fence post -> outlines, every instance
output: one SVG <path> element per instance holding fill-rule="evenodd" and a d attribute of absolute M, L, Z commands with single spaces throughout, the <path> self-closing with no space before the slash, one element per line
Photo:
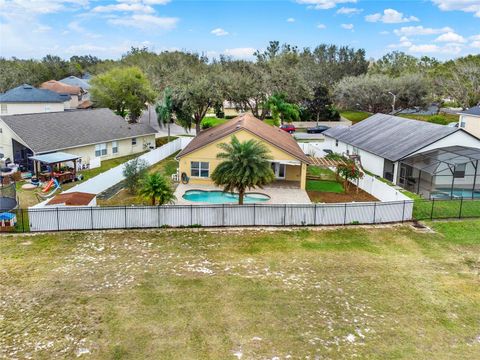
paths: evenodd
<path fill-rule="evenodd" d="M 376 204 L 378 203 L 374 202 L 373 218 L 373 224 L 376 224 Z"/>
<path fill-rule="evenodd" d="M 124 206 L 124 228 L 127 229 L 127 208 L 128 207 Z"/>
<path fill-rule="evenodd" d="M 94 228 L 93 213 L 93 206 L 90 207 L 91 226 L 91 230 L 95 229 Z"/>
<path fill-rule="evenodd" d="M 461 198 L 459 213 L 459 219 L 461 219 L 462 215 L 463 199 L 463 195 Z"/>
<path fill-rule="evenodd" d="M 403 201 L 402 217 L 402 224 L 404 221 L 405 210 L 406 204 L 406 200 Z M 412 207 L 412 211 L 413 212 L 413 209 Z M 412 213 L 412 215 L 414 214 Z"/>
<path fill-rule="evenodd" d="M 158 221 L 157 226 L 159 229 L 161 225 L 160 216 L 160 206 L 158 206 L 157 211 L 158 209 L 157 214 L 157 219 Z"/>
<path fill-rule="evenodd" d="M 22 232 L 25 232 L 24 219 L 23 208 L 20 209 L 21 211 L 22 227 Z"/>
<path fill-rule="evenodd" d="M 225 226 L 225 203 L 223 203 L 222 206 L 222 226 Z"/>
<path fill-rule="evenodd" d="M 56 209 L 57 225 L 57 231 L 61 230 L 60 229 L 59 224 L 60 226 L 59 219 L 59 210 L 58 205 Z"/>
<path fill-rule="evenodd" d="M 253 203 L 253 226 L 257 225 L 256 224 L 256 205 L 257 204 Z"/>
<path fill-rule="evenodd" d="M 344 218 L 343 225 L 346 225 L 346 221 L 347 207 L 347 203 L 344 203 Z"/>
<path fill-rule="evenodd" d="M 433 214 L 434 208 L 435 198 L 432 198 L 432 202 L 431 213 L 430 220 L 434 219 L 433 218 Z"/>
<path fill-rule="evenodd" d="M 316 226 L 316 222 L 317 210 L 317 205 L 315 202 L 314 207 L 314 226 Z"/>
<path fill-rule="evenodd" d="M 286 220 L 287 208 L 287 204 L 285 204 L 284 207 L 284 224 L 282 225 L 286 226 Z"/>
<path fill-rule="evenodd" d="M 193 205 L 190 205 L 190 226 L 194 225 L 193 224 Z"/>

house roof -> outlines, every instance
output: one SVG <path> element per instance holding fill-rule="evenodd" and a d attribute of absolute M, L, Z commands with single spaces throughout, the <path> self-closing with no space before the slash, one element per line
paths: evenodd
<path fill-rule="evenodd" d="M 276 127 L 271 126 L 256 118 L 251 113 L 246 113 L 232 119 L 225 123 L 215 127 L 202 131 L 178 154 L 177 158 L 180 158 L 209 144 L 232 134 L 240 130 L 245 130 L 255 135 L 274 146 L 280 149 L 303 162 L 310 163 L 310 159 L 306 156 L 292 136 Z"/>
<path fill-rule="evenodd" d="M 69 206 L 86 206 L 94 199 L 96 195 L 94 194 L 82 192 L 71 192 L 69 193 L 63 193 L 56 196 L 49 200 L 46 205 L 59 205 L 63 204 Z"/>
<path fill-rule="evenodd" d="M 480 105 L 478 106 L 472 107 L 469 109 L 465 110 L 459 113 L 461 114 L 472 115 L 476 116 L 480 116 Z"/>
<path fill-rule="evenodd" d="M 70 96 L 66 94 L 59 94 L 53 91 L 45 89 L 38 89 L 28 84 L 24 84 L 12 89 L 11 89 L 0 95 L 0 102 L 5 103 L 57 103 L 64 102 L 70 100 Z"/>
<path fill-rule="evenodd" d="M 78 95 L 82 93 L 82 89 L 78 86 L 74 86 L 66 84 L 63 83 L 55 80 L 50 80 L 41 84 L 40 87 L 42 89 L 47 89 L 55 92 L 61 94 L 63 94 Z"/>
<path fill-rule="evenodd" d="M 407 119 L 395 116 L 382 114 L 376 114 L 350 127 L 333 127 L 324 132 L 324 135 L 338 140 L 379 156 L 392 161 L 396 161 L 406 156 L 455 132 L 463 130 L 457 128 L 444 126 L 421 121 Z"/>
<path fill-rule="evenodd" d="M 3 116 L 0 117 L 12 131 L 20 137 L 26 145 L 36 154 L 67 149 L 85 145 L 94 144 L 152 134 L 156 131 L 147 124 L 130 124 L 107 108 L 89 110 L 75 110 L 71 111 Z"/>
<path fill-rule="evenodd" d="M 90 87 L 89 81 L 85 79 L 81 79 L 75 76 L 69 76 L 58 81 L 60 82 L 68 85 L 75 86 L 79 87 L 85 90 L 88 90 Z"/>

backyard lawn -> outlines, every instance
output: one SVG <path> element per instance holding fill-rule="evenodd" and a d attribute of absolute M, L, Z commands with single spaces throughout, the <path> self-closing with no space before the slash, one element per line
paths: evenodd
<path fill-rule="evenodd" d="M 339 358 L 410 359 L 474 359 L 480 356 L 480 298 L 478 287 L 480 264 L 480 221 L 437 222 L 430 224 L 436 232 L 417 230 L 410 226 L 279 231 L 245 230 L 187 230 L 68 232 L 46 234 L 5 236 L 0 243 L 0 358 L 69 359 L 78 357 L 88 359 L 331 359 Z"/>
<path fill-rule="evenodd" d="M 359 111 L 340 111 L 340 115 L 345 118 L 349 120 L 354 124 L 363 120 L 374 114 L 372 114 L 367 112 Z"/>

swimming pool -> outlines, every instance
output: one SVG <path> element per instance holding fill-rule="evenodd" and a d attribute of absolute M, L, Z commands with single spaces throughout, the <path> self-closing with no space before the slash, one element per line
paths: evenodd
<path fill-rule="evenodd" d="M 472 192 L 472 190 L 460 189 L 454 189 L 453 191 L 449 188 L 438 188 L 430 194 L 431 198 L 438 199 L 445 199 L 453 197 L 454 198 L 460 198 L 462 197 L 466 199 L 470 198 L 471 199 L 472 197 L 476 199 L 480 197 L 480 192 L 476 191 Z"/>
<path fill-rule="evenodd" d="M 183 198 L 186 200 L 194 202 L 199 202 L 215 204 L 234 203 L 238 203 L 238 194 L 234 193 L 235 194 L 214 190 L 216 191 L 193 190 L 189 190 L 184 193 Z M 271 198 L 268 195 L 259 193 L 246 193 L 244 197 L 244 203 L 257 203 L 267 201 Z"/>

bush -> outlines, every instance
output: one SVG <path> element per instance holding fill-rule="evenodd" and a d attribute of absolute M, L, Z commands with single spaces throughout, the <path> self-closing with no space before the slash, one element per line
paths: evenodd
<path fill-rule="evenodd" d="M 201 123 L 201 126 L 202 130 L 208 129 L 213 127 L 214 126 L 214 122 L 210 119 L 205 118 Z"/>
<path fill-rule="evenodd" d="M 448 121 L 444 116 L 440 115 L 432 115 L 428 120 L 428 122 L 437 124 L 442 125 L 447 125 L 448 123 Z"/>
<path fill-rule="evenodd" d="M 140 182 L 145 176 L 148 170 L 149 165 L 144 159 L 136 158 L 124 164 L 123 173 L 124 178 L 125 176 L 125 185 L 128 190 L 131 194 L 135 194 L 139 186 Z"/>

